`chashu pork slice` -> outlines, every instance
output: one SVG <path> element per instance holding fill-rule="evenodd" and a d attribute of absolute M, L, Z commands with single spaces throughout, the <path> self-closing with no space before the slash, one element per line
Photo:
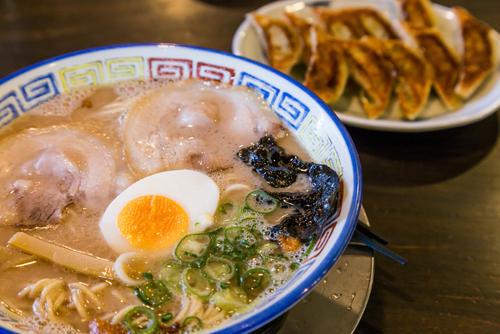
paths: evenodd
<path fill-rule="evenodd" d="M 111 148 L 94 135 L 73 127 L 65 126 L 53 126 L 44 128 L 30 128 L 6 137 L 0 141 L 0 225 L 41 226 L 60 222 L 66 207 L 74 205 L 96 212 L 104 208 L 115 195 L 117 191 L 115 157 Z"/>

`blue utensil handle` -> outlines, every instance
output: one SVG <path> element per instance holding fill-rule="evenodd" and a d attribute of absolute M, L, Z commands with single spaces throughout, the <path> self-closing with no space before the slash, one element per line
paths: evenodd
<path fill-rule="evenodd" d="M 364 244 L 368 247 L 377 252 L 397 262 L 402 265 L 406 265 L 408 261 L 404 258 L 375 240 L 371 238 L 362 232 L 357 228 L 352 238 Z"/>

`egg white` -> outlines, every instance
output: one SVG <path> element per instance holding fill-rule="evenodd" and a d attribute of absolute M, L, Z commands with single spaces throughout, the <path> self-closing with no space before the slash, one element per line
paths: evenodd
<path fill-rule="evenodd" d="M 207 175 L 197 171 L 189 170 L 176 170 L 172 171 L 161 172 L 144 178 L 132 184 L 117 196 L 109 205 L 102 216 L 99 224 L 102 235 L 110 247 L 118 253 L 132 252 L 146 252 L 146 250 L 139 249 L 132 246 L 122 235 L 118 226 L 118 216 L 125 205 L 135 198 L 148 195 L 159 195 L 164 196 L 174 201 L 184 209 L 188 216 L 189 222 L 188 233 L 195 233 L 204 231 L 213 223 L 213 219 L 219 200 L 219 189 L 216 183 Z M 164 248 L 153 253 L 167 253 L 172 251 L 172 246 L 167 246 Z"/>

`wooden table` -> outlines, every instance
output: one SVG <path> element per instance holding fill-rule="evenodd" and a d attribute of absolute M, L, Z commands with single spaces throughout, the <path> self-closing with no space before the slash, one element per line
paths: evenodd
<path fill-rule="evenodd" d="M 357 331 L 366 333 L 500 333 L 500 146 L 498 142 L 499 124 L 498 115 L 494 114 L 481 122 L 467 127 L 427 134 L 395 134 L 349 129 L 358 148 L 363 166 L 365 182 L 364 203 L 375 230 L 390 239 L 393 248 L 409 259 L 409 264 L 404 268 L 380 256 L 376 260 L 376 272 L 373 294 L 365 315 Z M 245 13 L 266 3 L 261 0 L 248 1 L 142 0 L 73 1 L 53 0 L 1 0 L 0 5 L 0 76 L 40 60 L 70 51 L 108 44 L 138 42 L 177 42 L 230 50 L 232 35 Z M 447 5 L 465 5 L 475 14 L 500 30 L 500 2 L 496 0 L 454 1 L 439 1 Z"/>

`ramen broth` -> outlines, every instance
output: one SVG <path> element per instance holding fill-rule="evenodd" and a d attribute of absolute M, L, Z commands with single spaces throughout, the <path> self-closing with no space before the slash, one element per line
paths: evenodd
<path fill-rule="evenodd" d="M 100 141 L 114 161 L 114 169 L 111 190 L 92 210 L 79 204 L 78 198 L 64 208 L 59 221 L 31 226 L 19 226 L 14 223 L 6 225 L 0 222 L 0 245 L 5 246 L 14 233 L 23 231 L 31 235 L 112 261 L 119 255 L 108 246 L 99 229 L 99 219 L 110 202 L 128 186 L 150 174 L 171 169 L 186 169 L 199 170 L 210 176 L 220 188 L 221 195 L 230 185 L 243 184 L 252 189 L 271 189 L 268 185 L 248 167 L 234 157 L 237 150 L 258 140 L 261 135 L 271 132 L 286 150 L 305 159 L 309 158 L 295 138 L 284 129 L 279 120 L 259 97 L 243 88 L 235 88 L 190 81 L 181 83 L 161 82 L 127 82 L 111 87 L 103 87 L 79 90 L 56 98 L 36 108 L 11 124 L 0 134 L 0 144 L 28 129 L 67 127 L 77 130 Z M 89 320 L 112 315 L 128 305 L 138 305 L 142 303 L 136 296 L 133 289 L 115 280 L 105 280 L 74 272 L 51 262 L 32 257 L 1 270 L 0 275 L 0 299 L 9 309 L 25 317 L 35 330 L 44 330 L 51 332 L 89 331 Z M 106 285 L 98 294 L 100 304 L 89 309 L 87 317 L 82 320 L 74 308 L 60 308 L 56 315 L 62 321 L 57 325 L 33 316 L 33 299 L 19 297 L 18 293 L 28 285 L 45 278 L 58 278 L 66 282 L 81 282 L 90 287 L 105 281 Z M 185 141 L 191 152 L 177 152 L 177 157 L 159 156 L 154 152 L 143 152 L 141 147 L 134 147 L 135 152 L 124 148 L 124 143 L 127 139 L 127 130 L 139 134 L 144 130 L 138 125 L 133 129 L 125 122 L 132 108 L 144 108 L 133 117 L 142 117 L 144 127 L 153 126 L 147 122 L 155 122 L 160 131 L 175 132 L 171 137 L 165 135 L 150 146 L 151 150 L 162 150 L 162 145 L 171 138 L 190 138 Z M 231 98 L 233 94 L 243 96 L 260 109 L 236 116 L 243 122 L 235 128 L 221 126 L 219 122 L 229 113 L 234 112 Z M 178 127 L 169 117 L 182 108 L 183 99 L 188 112 L 183 122 L 193 122 L 195 126 Z M 165 256 L 159 259 L 148 260 L 144 267 L 156 277 L 167 259 L 173 256 Z M 180 299 L 173 297 L 164 307 L 164 312 L 169 311 L 174 317 L 181 306 Z M 269 224 L 275 224 L 287 213 L 285 209 L 265 217 Z M 306 190 L 309 183 L 304 178 L 286 190 Z M 147 108 L 165 108 L 165 114 L 155 118 Z M 64 141 L 72 141 L 71 137 L 54 138 L 54 148 Z M 250 125 L 264 129 L 247 132 L 241 130 Z M 8 247 L 15 257 L 24 256 L 19 250 Z M 0 174 L 0 180 L 3 186 L 12 181 Z M 216 220 L 210 231 L 226 223 Z M 266 124 L 257 124 L 260 120 L 261 115 L 265 115 Z M 191 95 L 198 104 L 189 104 Z M 224 91 L 214 98 L 213 91 Z M 290 263 L 297 261 L 298 256 L 293 255 Z M 204 117 L 198 118 L 196 113 L 202 113 Z M 214 110 L 219 114 L 209 115 Z M 223 317 L 230 317 L 231 311 Z M 174 105 L 169 105 L 169 98 Z M 303 252 L 303 247 L 296 254 Z"/>

